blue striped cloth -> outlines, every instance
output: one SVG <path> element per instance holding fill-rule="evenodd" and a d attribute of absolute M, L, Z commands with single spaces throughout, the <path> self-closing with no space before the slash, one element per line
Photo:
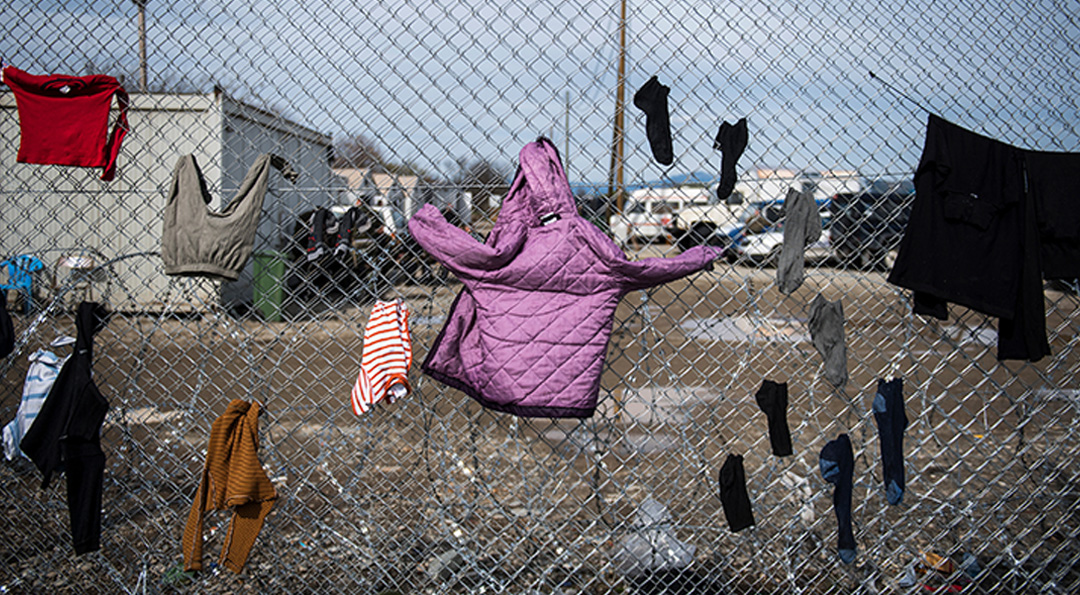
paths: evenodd
<path fill-rule="evenodd" d="M 61 358 L 49 351 L 39 349 L 29 357 L 30 363 L 23 391 L 22 399 L 14 420 L 3 428 L 2 436 L 4 453 L 8 460 L 12 460 L 17 456 L 27 457 L 19 448 L 20 441 L 37 416 L 67 357 Z"/>

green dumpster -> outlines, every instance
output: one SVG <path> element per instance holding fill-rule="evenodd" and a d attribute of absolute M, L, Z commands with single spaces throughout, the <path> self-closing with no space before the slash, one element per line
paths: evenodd
<path fill-rule="evenodd" d="M 266 321 L 275 322 L 281 322 L 285 290 L 284 285 L 287 260 L 287 255 L 273 251 L 260 251 L 254 253 L 253 278 L 253 294 L 254 307 Z"/>

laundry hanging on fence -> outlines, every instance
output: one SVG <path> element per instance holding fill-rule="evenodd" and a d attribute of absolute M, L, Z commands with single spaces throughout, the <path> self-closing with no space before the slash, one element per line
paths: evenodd
<path fill-rule="evenodd" d="M 249 169 L 236 195 L 220 213 L 208 210 L 211 198 L 193 154 L 180 157 L 175 167 L 165 209 L 162 238 L 162 255 L 166 274 L 177 276 L 205 276 L 235 281 L 252 253 L 259 219 L 269 183 L 270 167 L 278 169 L 286 179 L 295 182 L 298 175 L 283 158 L 270 154 L 263 154 L 258 157 Z"/>
<path fill-rule="evenodd" d="M 768 432 L 772 453 L 776 456 L 784 457 L 792 455 L 793 451 L 789 428 L 787 423 L 788 391 L 787 383 L 778 383 L 765 379 L 755 395 L 755 399 L 760 409 L 766 414 L 768 426 Z"/>
<path fill-rule="evenodd" d="M 462 229 L 449 225 L 433 205 L 426 205 L 409 221 L 409 230 L 418 243 L 465 284 L 422 366 L 425 373 L 468 394 L 488 408 L 527 417 L 589 417 L 595 410 L 604 360 L 616 307 L 624 294 L 668 282 L 709 267 L 722 250 L 699 245 L 674 258 L 650 258 L 631 262 L 609 237 L 579 215 L 555 146 L 545 137 L 523 147 L 518 170 L 487 243 L 481 244 Z"/>
<path fill-rule="evenodd" d="M 408 375 L 412 360 L 411 342 L 408 324 L 409 310 L 401 300 L 391 301 L 376 301 L 365 329 L 360 371 L 351 393 L 352 411 L 359 416 L 368 411 L 378 402 L 386 398 L 392 402 L 407 395 L 410 390 Z"/>
<path fill-rule="evenodd" d="M 825 379 L 838 388 L 844 386 L 848 379 L 846 341 L 845 337 L 843 308 L 841 300 L 831 302 L 819 293 L 810 304 L 808 323 L 813 345 L 823 359 Z"/>
<path fill-rule="evenodd" d="M 1068 153 L 1033 151 L 1024 151 L 1025 165 L 1027 171 L 1029 192 L 1034 203 L 1043 277 L 1050 279 L 1080 279 L 1080 153 Z"/>
<path fill-rule="evenodd" d="M 258 404 L 234 398 L 228 405 L 225 412 L 212 423 L 202 476 L 183 532 L 182 547 L 185 570 L 202 570 L 204 514 L 209 511 L 232 509 L 232 516 L 220 557 L 220 563 L 235 574 L 241 572 L 267 515 L 273 506 L 278 494 L 258 459 L 258 419 L 260 408 Z"/>
<path fill-rule="evenodd" d="M 872 404 L 873 413 L 878 430 L 883 474 L 883 483 L 886 489 L 886 499 L 889 504 L 896 505 L 901 503 L 905 488 L 905 477 L 903 451 L 903 441 L 908 422 L 905 412 L 901 378 L 894 378 L 890 380 L 879 379 L 876 392 Z"/>
<path fill-rule="evenodd" d="M 789 187 L 784 204 L 783 242 L 780 255 L 776 266 L 778 287 L 783 294 L 789 295 L 799 288 L 804 280 L 804 264 L 806 247 L 814 243 L 821 237 L 822 223 L 818 206 L 811 191 L 800 192 Z"/>
<path fill-rule="evenodd" d="M 338 218 L 330 210 L 320 207 L 312 214 L 306 248 L 306 258 L 309 262 L 317 260 L 323 256 L 329 254 L 340 256 L 347 254 L 352 245 L 353 238 L 358 230 L 369 222 L 360 207 L 351 207 Z"/>
<path fill-rule="evenodd" d="M 845 434 L 840 434 L 837 438 L 827 443 L 822 449 L 819 459 L 819 468 L 824 479 L 834 485 L 833 496 L 833 505 L 838 524 L 837 541 L 837 550 L 841 561 L 847 564 L 854 562 L 856 555 L 856 542 L 854 537 L 852 519 L 852 503 L 854 460 L 850 438 Z"/>
<path fill-rule="evenodd" d="M 54 472 L 64 471 L 67 481 L 67 498 L 73 543 L 77 555 L 100 549 L 101 511 L 105 457 L 100 445 L 100 433 L 109 405 L 92 378 L 93 336 L 106 324 L 108 314 L 100 304 L 82 301 L 76 312 L 77 335 L 73 354 L 62 367 L 34 422 L 21 440 L 20 447 L 43 474 L 43 488 L 48 488 Z"/>
<path fill-rule="evenodd" d="M 47 350 L 38 350 L 31 355 L 20 403 L 14 419 L 5 426 L 2 432 L 4 454 L 7 460 L 12 460 L 19 456 L 29 458 L 19 447 L 21 441 L 37 417 L 63 365 L 69 357 L 62 358 Z"/>
<path fill-rule="evenodd" d="M 635 92 L 632 103 L 646 114 L 646 133 L 654 159 L 662 165 L 671 165 L 673 161 L 673 150 L 668 101 L 670 88 L 660 83 L 656 76 L 652 76 L 642 87 Z"/>
<path fill-rule="evenodd" d="M 31 75 L 11 66 L 3 68 L 3 82 L 9 86 L 15 95 L 19 117 L 20 143 L 17 159 L 20 163 L 43 164 L 103 168 L 101 180 L 110 181 L 115 177 L 118 156 L 122 142 L 129 128 L 127 117 L 129 102 L 128 94 L 116 78 L 105 75 L 73 76 L 63 75 Z M 119 112 L 111 134 L 107 129 L 112 100 L 116 96 Z"/>
<path fill-rule="evenodd" d="M 722 507 L 731 532 L 738 532 L 750 526 L 755 525 L 751 504 L 747 490 L 745 473 L 742 455 L 729 454 L 719 472 L 719 490 Z"/>
<path fill-rule="evenodd" d="M 724 202 L 733 192 L 737 179 L 737 174 L 736 170 L 737 162 L 748 144 L 748 128 L 746 117 L 739 119 L 735 125 L 723 121 L 714 140 L 713 148 L 722 151 L 720 179 L 717 186 L 716 194 L 718 202 Z"/>
<path fill-rule="evenodd" d="M 913 306 L 915 313 L 946 320 L 949 301 L 1000 319 L 998 337 L 998 358 L 1037 361 L 1050 353 L 1046 332 L 1042 278 L 1077 278 L 1080 274 L 1080 186 L 1080 153 L 1059 153 L 1023 150 L 967 130 L 934 115 L 929 116 L 923 152 L 915 175 L 916 193 L 911 216 L 888 282 L 914 291 Z"/>

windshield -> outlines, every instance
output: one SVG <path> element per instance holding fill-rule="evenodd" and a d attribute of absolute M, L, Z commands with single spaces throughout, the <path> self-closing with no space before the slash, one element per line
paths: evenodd
<path fill-rule="evenodd" d="M 915 193 L 914 182 L 911 180 L 889 181 L 885 180 L 874 180 L 870 186 L 870 192 L 874 194 L 881 194 L 894 193 L 903 196 Z"/>
<path fill-rule="evenodd" d="M 651 210 L 653 214 L 668 214 L 673 213 L 675 209 L 672 204 L 666 201 L 657 201 L 652 204 L 652 208 Z"/>

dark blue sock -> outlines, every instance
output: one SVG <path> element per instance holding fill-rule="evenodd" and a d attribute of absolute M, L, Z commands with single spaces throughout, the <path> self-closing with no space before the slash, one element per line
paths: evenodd
<path fill-rule="evenodd" d="M 878 429 L 883 471 L 883 477 L 888 504 L 895 505 L 901 502 L 905 487 L 903 451 L 903 438 L 908 422 L 905 413 L 901 378 L 895 378 L 891 381 L 879 380 L 877 392 L 873 401 L 873 410 Z"/>
<path fill-rule="evenodd" d="M 853 455 L 851 443 L 846 434 L 840 434 L 836 439 L 827 443 L 821 451 L 819 464 L 821 473 L 825 480 L 834 485 L 833 499 L 834 509 L 838 523 L 838 553 L 843 563 L 851 564 L 856 558 L 856 546 L 852 526 Z"/>

